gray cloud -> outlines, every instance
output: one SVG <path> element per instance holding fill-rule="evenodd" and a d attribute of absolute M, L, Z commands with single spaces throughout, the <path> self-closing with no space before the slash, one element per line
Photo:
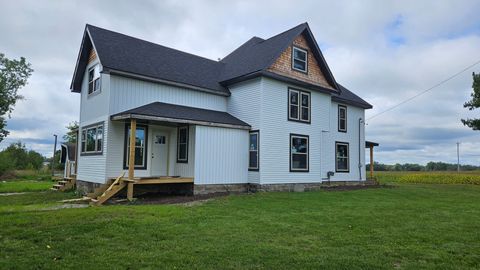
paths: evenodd
<path fill-rule="evenodd" d="M 66 124 L 79 118 L 79 95 L 68 91 L 85 23 L 89 23 L 213 59 L 221 58 L 253 36 L 269 37 L 307 20 L 337 80 L 373 104 L 375 109 L 367 111 L 367 138 L 381 143 L 376 156 L 381 162 L 426 162 L 430 160 L 455 161 L 455 141 L 461 141 L 466 163 L 480 164 L 480 134 L 469 130 L 460 123 L 460 118 L 479 116 L 477 111 L 469 112 L 462 107 L 471 90 L 471 71 L 480 72 L 479 66 L 405 105 L 371 120 L 369 118 L 449 76 L 480 58 L 480 20 L 477 15 L 480 5 L 479 1 L 332 1 L 311 1 L 293 2 L 285 0 L 267 1 L 162 1 L 146 0 L 139 3 L 130 1 L 3 1 L 1 6 L 0 29 L 2 36 L 0 51 L 11 57 L 25 56 L 33 65 L 35 71 L 28 86 L 20 91 L 27 99 L 18 103 L 9 123 L 12 136 L 0 144 L 0 149 L 20 138 L 29 147 L 51 156 L 52 134 L 64 135 Z"/>

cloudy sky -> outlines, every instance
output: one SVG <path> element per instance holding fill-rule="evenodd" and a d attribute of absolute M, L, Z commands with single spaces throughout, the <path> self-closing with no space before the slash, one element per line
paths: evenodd
<path fill-rule="evenodd" d="M 471 72 L 480 72 L 480 65 L 475 66 L 454 79 L 400 107 L 370 120 L 369 118 L 457 73 L 480 59 L 480 1 L 285 1 L 281 0 L 265 1 L 87 1 L 17 1 L 0 0 L 0 51 L 12 58 L 23 56 L 31 62 L 35 71 L 28 86 L 19 92 L 27 98 L 18 103 L 8 125 L 11 135 L 0 144 L 1 149 L 13 141 L 21 140 L 30 148 L 49 156 L 53 149 L 53 134 L 64 135 L 66 124 L 79 118 L 79 94 L 70 93 L 69 87 L 85 24 L 91 24 L 213 59 L 221 58 L 253 36 L 267 38 L 303 22 L 308 22 L 337 80 L 374 105 L 374 109 L 367 111 L 367 138 L 382 144 L 375 156 L 381 163 L 442 161 L 456 163 L 456 141 L 461 142 L 461 163 L 480 165 L 480 131 L 471 131 L 460 123 L 461 118 L 479 116 L 479 111 L 469 112 L 461 106 L 469 97 L 472 82 Z"/>

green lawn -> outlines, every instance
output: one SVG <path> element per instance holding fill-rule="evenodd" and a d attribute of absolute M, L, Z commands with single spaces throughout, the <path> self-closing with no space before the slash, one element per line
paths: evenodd
<path fill-rule="evenodd" d="M 32 171 L 26 170 L 21 171 L 15 171 L 14 175 L 12 179 L 2 180 L 0 182 L 0 193 L 26 192 L 37 191 L 44 191 L 49 189 L 53 186 L 54 182 L 52 180 L 50 173 Z"/>
<path fill-rule="evenodd" d="M 252 195 L 237 195 L 219 198 L 195 206 L 173 205 L 131 205 L 94 207 L 79 209 L 48 210 L 59 200 L 74 197 L 74 193 L 39 192 L 10 196 L 0 196 L 0 269 L 136 269 L 140 268 L 159 269 L 322 269 L 423 269 L 480 269 L 480 185 L 401 185 L 395 188 L 388 188 L 338 192 L 274 193 L 259 193 Z"/>

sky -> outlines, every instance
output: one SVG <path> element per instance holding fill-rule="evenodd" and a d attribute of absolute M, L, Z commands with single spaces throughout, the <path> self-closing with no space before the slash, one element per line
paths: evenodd
<path fill-rule="evenodd" d="M 337 81 L 371 103 L 375 108 L 366 111 L 366 139 L 380 143 L 380 147 L 375 150 L 375 160 L 384 163 L 424 163 L 431 161 L 456 162 L 456 143 L 460 142 L 461 163 L 480 165 L 480 131 L 473 131 L 461 124 L 460 118 L 480 117 L 480 111 L 467 111 L 462 104 L 471 98 L 472 72 L 480 72 L 480 64 L 438 87 L 402 106 L 371 119 L 375 115 L 425 90 L 462 70 L 480 59 L 480 1 L 286 1 L 282 0 L 266 1 L 156 1 L 152 0 L 134 1 L 89 1 L 46 1 L 0 0 L 0 51 L 10 58 L 26 57 L 35 70 L 27 85 L 18 92 L 26 98 L 18 102 L 8 124 L 11 135 L 0 144 L 0 149 L 20 140 L 29 148 L 48 156 L 52 155 L 54 134 L 65 135 L 68 123 L 79 119 L 79 94 L 71 93 L 69 89 L 84 29 L 87 23 L 216 60 L 223 57 L 253 36 L 268 38 L 304 22 L 308 23 Z"/>

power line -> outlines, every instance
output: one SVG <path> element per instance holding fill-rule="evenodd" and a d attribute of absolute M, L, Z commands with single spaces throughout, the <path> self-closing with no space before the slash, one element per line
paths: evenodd
<path fill-rule="evenodd" d="M 451 80 L 461 74 L 480 63 L 480 59 L 474 63 L 468 66 L 460 71 L 429 88 L 405 100 L 387 109 L 368 118 L 367 121 L 368 121 L 394 109 L 418 97 L 426 93 L 443 84 Z"/>

